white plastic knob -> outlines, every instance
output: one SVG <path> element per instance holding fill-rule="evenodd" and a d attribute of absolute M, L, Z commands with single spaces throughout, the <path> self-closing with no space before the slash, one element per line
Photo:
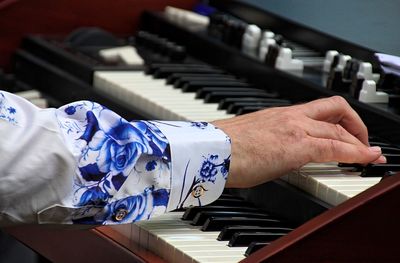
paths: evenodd
<path fill-rule="evenodd" d="M 388 103 L 389 99 L 389 97 L 387 93 L 379 91 L 376 91 L 376 83 L 372 80 L 364 80 L 360 93 L 359 97 L 359 101 L 366 103 Z"/>
<path fill-rule="evenodd" d="M 106 61 L 110 62 L 121 61 L 128 65 L 143 65 L 144 62 L 141 56 L 137 53 L 135 48 L 132 46 L 121 46 L 123 47 L 118 47 L 100 50 L 99 53 L 100 57 L 101 57 Z"/>
<path fill-rule="evenodd" d="M 289 48 L 280 48 L 279 54 L 276 61 L 275 67 L 278 69 L 292 71 L 299 71 L 303 70 L 303 63 L 301 60 L 292 58 L 292 50 Z"/>

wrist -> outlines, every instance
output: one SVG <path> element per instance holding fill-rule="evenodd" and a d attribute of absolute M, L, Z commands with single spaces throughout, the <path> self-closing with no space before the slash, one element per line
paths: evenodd
<path fill-rule="evenodd" d="M 245 174 L 241 170 L 244 165 L 242 164 L 245 156 L 240 156 L 244 153 L 244 149 L 242 149 L 240 141 L 240 137 L 236 135 L 235 126 L 230 123 L 229 119 L 225 120 L 220 120 L 212 122 L 213 125 L 217 127 L 221 130 L 230 138 L 231 142 L 231 155 L 230 162 L 229 171 L 227 179 L 225 186 L 227 188 L 239 188 L 244 186 L 246 182 L 240 182 L 246 178 L 239 176 Z"/>

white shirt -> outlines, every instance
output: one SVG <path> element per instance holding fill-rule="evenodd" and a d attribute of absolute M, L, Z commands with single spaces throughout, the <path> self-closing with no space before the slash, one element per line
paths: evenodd
<path fill-rule="evenodd" d="M 197 122 L 143 121 L 128 122 L 107 108 L 90 101 L 82 101 L 69 104 L 57 109 L 40 109 L 23 99 L 0 90 L 0 226 L 22 223 L 90 224 L 90 225 L 127 223 L 148 219 L 156 215 L 179 208 L 195 205 L 205 205 L 217 199 L 223 191 L 227 177 L 230 159 L 230 139 L 222 131 L 208 123 Z"/>

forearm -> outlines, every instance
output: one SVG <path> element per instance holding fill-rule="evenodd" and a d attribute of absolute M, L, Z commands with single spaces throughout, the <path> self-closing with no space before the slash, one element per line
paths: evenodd
<path fill-rule="evenodd" d="M 156 122 L 138 121 L 129 123 L 116 114 L 97 104 L 90 102 L 77 102 L 58 109 L 41 110 L 14 96 L 5 93 L 7 98 L 3 100 L 2 119 L 0 115 L 0 153 L 7 157 L 0 160 L 0 194 L 2 215 L 0 219 L 0 224 L 33 223 L 58 223 L 107 224 L 126 223 L 145 219 L 170 210 L 191 205 L 203 205 L 216 199 L 221 193 L 224 187 L 229 165 L 230 149 L 229 138 L 221 131 L 206 123 L 166 122 Z M 13 113 L 8 112 L 10 107 L 17 110 Z"/>

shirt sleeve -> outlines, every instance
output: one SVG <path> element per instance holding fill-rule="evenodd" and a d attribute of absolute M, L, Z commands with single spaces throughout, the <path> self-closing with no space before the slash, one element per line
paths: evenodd
<path fill-rule="evenodd" d="M 176 209 L 196 205 L 205 205 L 217 199 L 223 191 L 228 174 L 230 159 L 230 138 L 220 130 L 207 122 L 141 121 L 129 122 L 110 110 L 94 102 L 82 101 L 69 104 L 57 109 L 40 109 L 23 99 L 12 94 L 2 91 L 0 98 L 0 226 L 25 223 L 54 224 L 78 224 L 101 225 L 125 223 L 148 219 L 154 216 Z"/>

